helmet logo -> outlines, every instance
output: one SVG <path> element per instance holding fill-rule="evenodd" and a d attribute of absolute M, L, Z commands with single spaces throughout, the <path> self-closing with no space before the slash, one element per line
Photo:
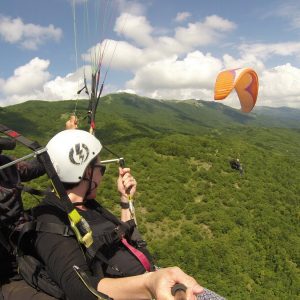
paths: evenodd
<path fill-rule="evenodd" d="M 71 162 L 72 163 L 78 165 L 83 164 L 87 159 L 89 155 L 89 151 L 88 147 L 84 144 L 83 143 L 81 144 L 79 143 L 74 146 L 74 147 L 70 149 L 69 154 L 69 158 Z"/>

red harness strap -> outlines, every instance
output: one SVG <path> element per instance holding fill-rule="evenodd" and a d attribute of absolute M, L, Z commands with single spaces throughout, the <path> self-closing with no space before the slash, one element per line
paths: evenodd
<path fill-rule="evenodd" d="M 137 258 L 144 267 L 146 271 L 150 272 L 151 268 L 150 266 L 151 266 L 149 261 L 147 257 L 140 251 L 129 244 L 125 238 L 121 238 L 123 239 L 121 240 L 125 247 L 129 249 L 130 252 L 137 257 Z"/>

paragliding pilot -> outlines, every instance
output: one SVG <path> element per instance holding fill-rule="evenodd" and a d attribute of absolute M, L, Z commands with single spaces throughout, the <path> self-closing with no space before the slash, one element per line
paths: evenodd
<path fill-rule="evenodd" d="M 243 169 L 242 165 L 239 160 L 238 158 L 236 159 L 234 159 L 230 160 L 230 164 L 231 168 L 239 171 L 241 176 L 242 176 L 244 172 Z"/>

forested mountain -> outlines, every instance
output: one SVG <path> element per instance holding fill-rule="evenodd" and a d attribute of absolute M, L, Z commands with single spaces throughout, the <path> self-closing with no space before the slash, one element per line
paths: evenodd
<path fill-rule="evenodd" d="M 291 108 L 285 107 L 276 108 L 264 107 L 256 107 L 254 111 L 260 120 L 261 124 L 267 126 L 294 128 L 299 128 L 300 126 L 300 110 L 298 109 Z"/>
<path fill-rule="evenodd" d="M 138 182 L 138 192 L 135 198 L 138 225 L 147 240 L 159 266 L 178 265 L 198 279 L 203 285 L 231 299 L 300 299 L 300 210 L 300 133 L 299 110 L 255 108 L 253 113 L 245 114 L 219 103 L 192 100 L 186 101 L 160 101 L 127 94 L 116 94 L 103 97 L 99 105 L 96 120 L 96 134 L 103 143 L 125 160 Z M 86 118 L 88 102 L 82 101 L 55 102 L 32 101 L 0 109 L 0 122 L 45 145 L 48 139 L 64 127 L 65 122 L 76 106 L 80 120 L 80 128 L 87 129 Z M 98 200 L 112 210 L 117 210 L 119 201 L 115 186 L 117 171 L 117 165 L 109 165 Z M 241 162 L 244 170 L 243 175 L 230 167 L 229 160 L 238 158 Z M 32 182 L 33 187 L 47 187 L 48 181 L 44 176 Z M 20 156 L 30 152 L 23 147 L 18 147 L 14 154 Z M 26 195 L 26 206 L 34 205 L 37 200 Z M 113 158 L 110 153 L 103 151 L 102 159 Z"/>

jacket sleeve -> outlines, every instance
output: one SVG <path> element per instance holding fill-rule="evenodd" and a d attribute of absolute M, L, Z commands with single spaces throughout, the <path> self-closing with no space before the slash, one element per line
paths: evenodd
<path fill-rule="evenodd" d="M 37 159 L 33 159 L 29 161 L 23 161 L 17 164 L 17 168 L 19 172 L 21 181 L 24 182 L 26 182 L 41 176 L 45 174 L 46 172 L 44 167 Z"/>
<path fill-rule="evenodd" d="M 82 269 L 87 274 L 91 281 L 93 287 L 96 289 L 99 281 L 103 276 L 103 274 L 98 275 L 97 277 L 93 276 L 89 268 L 82 250 L 76 239 L 73 237 L 68 237 L 57 234 L 44 232 L 38 232 L 35 242 L 35 248 L 38 255 L 47 267 L 50 276 L 61 288 L 65 292 L 67 299 L 86 300 L 95 300 L 96 298 L 85 286 L 79 278 L 75 271 L 73 270 L 73 266 L 76 265 Z M 37 219 L 43 222 L 57 223 L 59 217 L 52 214 L 46 215 L 39 215 Z"/>

